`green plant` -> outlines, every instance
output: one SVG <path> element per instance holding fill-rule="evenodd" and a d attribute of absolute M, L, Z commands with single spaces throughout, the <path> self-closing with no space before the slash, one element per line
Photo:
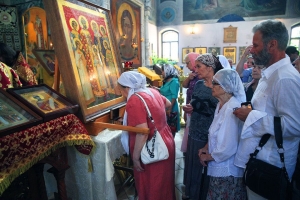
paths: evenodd
<path fill-rule="evenodd" d="M 168 63 L 168 59 L 162 58 L 160 58 L 155 55 L 151 57 L 152 59 L 153 64 L 167 64 Z"/>
<path fill-rule="evenodd" d="M 160 58 L 155 55 L 154 54 L 151 58 L 153 63 L 153 65 L 158 64 L 162 65 L 163 64 L 170 64 L 174 65 L 177 64 L 177 61 L 165 58 Z"/>

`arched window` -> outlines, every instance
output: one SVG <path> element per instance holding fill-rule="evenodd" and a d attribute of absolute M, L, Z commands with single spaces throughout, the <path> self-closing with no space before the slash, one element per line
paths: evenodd
<path fill-rule="evenodd" d="M 298 48 L 299 50 L 300 46 L 300 23 L 298 23 L 294 25 L 291 28 L 290 43 L 291 46 L 294 46 Z"/>
<path fill-rule="evenodd" d="M 178 32 L 172 30 L 168 30 L 168 31 L 163 32 L 161 36 L 162 40 L 162 57 L 165 58 L 178 61 L 179 55 L 179 48 L 178 50 L 179 44 L 179 36 Z"/>

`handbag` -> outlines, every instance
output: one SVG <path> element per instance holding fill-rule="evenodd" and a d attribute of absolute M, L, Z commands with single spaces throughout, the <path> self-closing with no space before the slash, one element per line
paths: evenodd
<path fill-rule="evenodd" d="M 155 128 L 153 137 L 149 140 L 147 140 L 143 147 L 141 151 L 141 159 L 144 164 L 148 164 L 157 162 L 159 161 L 168 159 L 169 155 L 169 152 L 167 147 L 164 141 L 156 127 L 154 123 L 154 119 L 152 117 L 149 109 L 144 99 L 137 93 L 134 94 L 136 95 L 141 99 L 145 106 L 147 111 L 148 117 L 154 126 Z M 150 145 L 150 149 L 149 147 Z"/>
<path fill-rule="evenodd" d="M 274 117 L 274 126 L 276 143 L 278 148 L 277 150 L 280 156 L 280 159 L 282 164 L 281 168 L 270 164 L 256 158 L 256 156 L 271 136 L 270 134 L 264 134 L 261 139 L 258 146 L 254 152 L 250 154 L 250 158 L 246 165 L 243 178 L 246 186 L 251 190 L 256 193 L 265 198 L 273 200 L 279 200 L 290 199 L 289 195 L 290 195 L 291 184 L 285 167 L 284 158 L 284 150 L 282 144 L 282 133 L 280 121 L 280 117 Z"/>
<path fill-rule="evenodd" d="M 177 121 L 178 115 L 178 113 L 176 112 L 171 112 L 169 116 L 167 116 L 167 123 L 169 126 L 171 130 L 173 137 L 174 137 L 177 131 L 177 125 L 178 119 Z"/>

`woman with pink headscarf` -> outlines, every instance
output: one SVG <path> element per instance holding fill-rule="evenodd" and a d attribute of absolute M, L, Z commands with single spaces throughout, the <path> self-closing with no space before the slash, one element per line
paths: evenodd
<path fill-rule="evenodd" d="M 200 55 L 198 53 L 190 52 L 185 56 L 184 61 L 186 64 L 186 66 L 191 72 L 187 78 L 183 81 L 182 86 L 185 88 L 187 88 L 186 99 L 186 104 L 188 104 L 190 103 L 193 91 L 193 89 L 196 83 L 199 79 L 196 72 L 195 71 L 195 62 L 196 58 Z M 186 125 L 182 142 L 181 151 L 186 153 L 188 133 L 189 131 L 190 114 L 188 114 L 184 113 L 184 118 L 186 122 Z"/>
<path fill-rule="evenodd" d="M 188 88 L 187 91 L 186 104 L 190 103 L 191 98 L 193 91 L 193 89 L 195 85 L 195 83 L 199 80 L 197 75 L 195 72 L 195 62 L 196 58 L 200 55 L 197 53 L 191 52 L 186 55 L 184 61 L 186 64 L 186 66 L 191 72 L 187 78 L 183 81 L 182 85 L 184 88 Z"/>

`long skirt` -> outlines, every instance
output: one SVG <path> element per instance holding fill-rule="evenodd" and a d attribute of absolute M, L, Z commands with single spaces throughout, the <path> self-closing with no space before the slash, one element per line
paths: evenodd
<path fill-rule="evenodd" d="M 200 162 L 200 160 L 198 156 L 198 150 L 202 148 L 206 145 L 207 142 L 201 141 L 197 141 L 188 136 L 188 142 L 185 160 L 184 177 L 185 191 L 185 195 L 190 197 L 191 200 L 202 200 L 206 199 L 209 181 L 209 176 L 207 176 L 207 167 L 203 167 Z"/>
<path fill-rule="evenodd" d="M 243 178 L 241 177 L 235 177 L 231 176 L 227 177 L 212 177 L 211 175 L 210 180 L 209 187 L 207 196 L 207 200 L 220 200 L 224 199 L 229 200 L 245 200 L 247 199 L 247 195 L 246 188 L 243 182 Z"/>

